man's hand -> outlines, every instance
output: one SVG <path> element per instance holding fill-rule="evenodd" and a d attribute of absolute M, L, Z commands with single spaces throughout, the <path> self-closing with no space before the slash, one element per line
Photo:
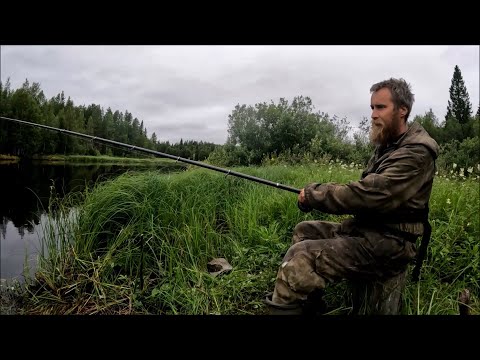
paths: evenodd
<path fill-rule="evenodd" d="M 305 201 L 305 196 L 304 189 L 301 189 L 301 190 L 298 196 L 298 201 L 303 204 Z"/>
<path fill-rule="evenodd" d="M 299 194 L 298 196 L 298 200 L 297 205 L 299 209 L 303 212 L 309 212 L 313 210 L 309 205 L 305 197 L 304 189 L 302 189 Z"/>

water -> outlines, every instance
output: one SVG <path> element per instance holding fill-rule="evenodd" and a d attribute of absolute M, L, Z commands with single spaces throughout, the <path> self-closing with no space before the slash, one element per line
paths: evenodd
<path fill-rule="evenodd" d="M 156 169 L 163 172 L 177 170 L 182 166 L 165 168 L 159 167 L 131 165 L 127 166 L 98 164 L 92 165 L 49 165 L 32 162 L 22 162 L 13 164 L 0 164 L 0 256 L 0 279 L 24 281 L 24 271 L 28 270 L 31 276 L 35 270 L 36 256 L 40 250 L 42 230 L 46 223 L 51 220 L 47 213 L 50 195 L 53 189 L 60 198 L 71 192 L 84 190 L 85 186 L 91 186 L 96 182 L 113 178 L 126 171 L 152 170 Z"/>

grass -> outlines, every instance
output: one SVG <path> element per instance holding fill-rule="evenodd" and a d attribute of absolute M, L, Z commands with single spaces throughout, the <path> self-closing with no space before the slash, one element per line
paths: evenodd
<path fill-rule="evenodd" d="M 314 218 L 339 222 L 346 216 L 335 216 L 316 212 L 305 214 L 297 210 L 295 194 L 234 177 L 203 169 L 195 168 L 178 174 L 160 174 L 153 172 L 130 172 L 59 201 L 54 196 L 51 201 L 55 221 L 44 228 L 44 247 L 35 278 L 26 282 L 21 309 L 24 314 L 262 314 L 268 312 L 262 301 L 266 293 L 273 290 L 275 276 L 284 254 L 288 249 L 293 228 L 300 221 Z M 480 266 L 479 240 L 480 232 L 478 178 L 453 178 L 438 176 L 434 182 L 430 206 L 433 231 L 430 245 L 419 283 L 407 283 L 404 301 L 404 314 L 458 314 L 457 294 L 466 287 L 472 293 L 471 314 L 479 314 Z M 361 171 L 357 166 L 332 163 L 291 166 L 278 165 L 255 168 L 237 168 L 236 171 L 299 188 L 312 181 L 345 183 L 359 178 Z M 330 314 L 349 314 L 350 306 L 345 300 L 345 282 L 328 286 L 325 299 L 331 308 Z M 207 262 L 218 257 L 224 257 L 234 267 L 230 273 L 214 277 L 207 272 Z"/>

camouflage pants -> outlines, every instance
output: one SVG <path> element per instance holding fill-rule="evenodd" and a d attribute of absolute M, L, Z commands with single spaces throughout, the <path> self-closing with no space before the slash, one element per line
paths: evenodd
<path fill-rule="evenodd" d="M 278 304 L 289 304 L 299 301 L 305 301 L 308 295 L 315 290 L 325 288 L 326 284 L 345 279 L 351 280 L 360 279 L 388 278 L 403 272 L 415 256 L 416 252 L 415 243 L 407 240 L 399 234 L 387 231 L 380 231 L 370 228 L 361 228 L 351 218 L 340 224 L 326 221 L 305 221 L 298 224 L 294 230 L 292 240 L 292 245 L 287 252 L 278 271 L 272 301 Z"/>

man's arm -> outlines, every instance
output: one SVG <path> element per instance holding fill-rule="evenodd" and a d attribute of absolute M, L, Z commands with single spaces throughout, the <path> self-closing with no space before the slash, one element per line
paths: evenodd
<path fill-rule="evenodd" d="M 406 201 L 419 191 L 431 173 L 433 165 L 433 161 L 427 148 L 423 146 L 407 146 L 397 150 L 380 165 L 376 173 L 369 174 L 361 180 L 342 185 L 333 183 L 322 184 L 314 183 L 307 185 L 304 190 L 305 200 L 302 204 L 327 213 L 338 214 L 350 214 L 357 213 L 363 210 L 372 210 L 382 213 L 388 212 L 396 208 Z"/>

